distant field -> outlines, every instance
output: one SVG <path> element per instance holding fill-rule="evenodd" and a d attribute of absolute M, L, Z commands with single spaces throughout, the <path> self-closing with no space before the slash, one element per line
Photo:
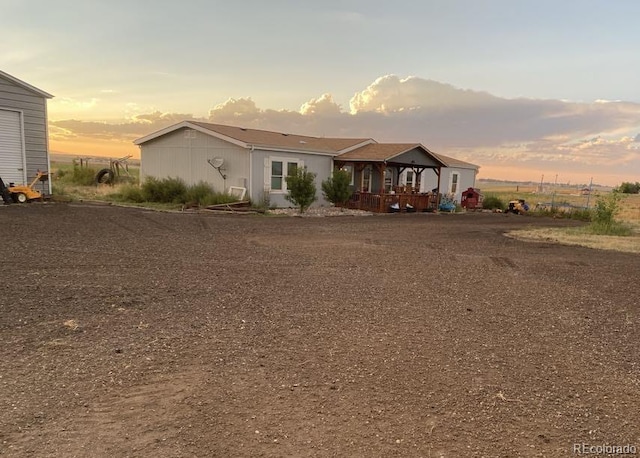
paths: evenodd
<path fill-rule="evenodd" d="M 95 166 L 95 168 L 103 168 L 103 166 L 108 165 L 111 159 L 119 159 L 119 157 L 106 157 L 96 156 L 78 155 L 55 153 L 51 153 L 50 157 L 52 168 L 54 168 L 54 163 L 59 165 L 62 164 L 72 164 L 74 160 L 78 162 L 82 159 L 84 163 L 88 160 L 89 166 Z M 135 158 L 130 158 L 128 162 L 130 166 L 140 166 L 140 160 Z"/>
<path fill-rule="evenodd" d="M 593 208 L 598 197 L 603 194 L 611 192 L 611 188 L 603 187 L 594 187 L 590 195 L 581 193 L 583 186 L 576 187 L 544 185 L 541 193 L 538 185 L 529 183 L 518 184 L 495 182 L 485 182 L 479 179 L 477 186 L 485 196 L 491 195 L 496 196 L 506 202 L 518 199 L 523 199 L 532 207 L 539 205 L 569 206 L 583 208 Z M 640 222 L 640 194 L 626 195 L 622 203 L 622 210 L 618 216 L 621 220 L 633 222 Z"/>

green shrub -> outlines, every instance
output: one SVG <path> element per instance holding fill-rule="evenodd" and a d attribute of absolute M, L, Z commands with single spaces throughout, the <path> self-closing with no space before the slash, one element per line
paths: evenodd
<path fill-rule="evenodd" d="M 166 178 L 160 179 L 153 177 L 147 177 L 141 188 L 131 185 L 124 186 L 122 191 L 118 193 L 123 200 L 133 202 L 150 202 L 176 204 L 190 204 L 204 206 L 235 202 L 237 199 L 229 194 L 216 192 L 211 185 L 205 182 L 199 182 L 197 185 L 187 186 L 182 179 L 176 178 Z"/>
<path fill-rule="evenodd" d="M 162 179 L 158 179 L 154 177 L 148 177 L 142 185 L 142 192 L 145 201 L 151 202 L 168 203 L 178 204 L 187 202 L 186 197 L 187 187 L 183 180 L 179 178 L 174 178 L 170 177 Z"/>
<path fill-rule="evenodd" d="M 618 235 L 627 236 L 632 233 L 631 229 L 626 225 L 616 220 L 615 217 L 621 209 L 620 204 L 622 197 L 620 193 L 616 192 L 612 192 L 598 197 L 593 212 L 592 222 L 588 227 L 588 231 L 594 234 L 605 235 Z"/>
<path fill-rule="evenodd" d="M 612 192 L 607 194 L 601 195 L 596 199 L 596 203 L 594 208 L 593 221 L 596 223 L 610 223 L 615 220 L 615 216 L 619 213 L 620 209 L 621 194 L 616 192 Z"/>
<path fill-rule="evenodd" d="M 486 195 L 483 200 L 483 208 L 491 210 L 502 209 L 506 208 L 506 206 L 502 200 L 498 196 L 492 195 Z"/>
<path fill-rule="evenodd" d="M 349 199 L 352 193 L 350 188 L 351 176 L 350 172 L 343 170 L 335 170 L 333 175 L 322 182 L 321 186 L 325 199 L 335 205 L 344 205 Z"/>
<path fill-rule="evenodd" d="M 212 186 L 205 182 L 201 181 L 197 184 L 188 187 L 185 194 L 185 203 L 196 203 L 200 205 L 213 205 L 203 203 L 212 199 L 210 198 L 216 194 Z"/>
<path fill-rule="evenodd" d="M 308 171 L 306 167 L 302 168 L 298 167 L 294 173 L 286 177 L 287 187 L 289 191 L 284 198 L 300 208 L 300 213 L 303 213 L 313 202 L 317 200 L 316 193 L 315 180 L 316 174 Z"/>
<path fill-rule="evenodd" d="M 65 184 L 83 186 L 91 186 L 95 185 L 95 180 L 97 171 L 93 168 L 80 166 L 76 161 L 73 161 L 73 165 L 71 169 L 66 169 L 60 168 L 54 172 L 55 180 Z"/>

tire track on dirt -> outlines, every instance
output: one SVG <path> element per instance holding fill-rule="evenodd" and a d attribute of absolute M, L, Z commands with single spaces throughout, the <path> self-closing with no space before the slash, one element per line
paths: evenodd
<path fill-rule="evenodd" d="M 113 394 L 102 396 L 89 403 L 67 412 L 66 418 L 58 419 L 51 419 L 39 428 L 38 435 L 45 439 L 48 444 L 48 450 L 55 450 L 58 456 L 152 456 L 151 450 L 161 448 L 163 454 L 168 453 L 172 456 L 184 456 L 185 440 L 188 435 L 182 432 L 191 427 L 186 419 L 193 416 L 192 408 L 188 401 L 205 381 L 205 375 L 197 368 L 185 368 L 181 373 L 156 375 L 143 384 L 137 385 Z M 6 443 L 11 443 L 14 451 L 28 451 L 30 446 L 28 437 L 23 434 L 15 433 L 5 437 Z M 92 435 L 87 435 L 85 431 L 93 431 Z"/>

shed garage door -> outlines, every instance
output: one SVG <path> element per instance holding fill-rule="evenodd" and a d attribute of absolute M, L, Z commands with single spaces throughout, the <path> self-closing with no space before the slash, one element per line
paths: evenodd
<path fill-rule="evenodd" d="M 21 116 L 19 112 L 0 109 L 0 176 L 7 185 L 10 183 L 25 184 L 25 165 L 23 149 L 23 138 Z"/>

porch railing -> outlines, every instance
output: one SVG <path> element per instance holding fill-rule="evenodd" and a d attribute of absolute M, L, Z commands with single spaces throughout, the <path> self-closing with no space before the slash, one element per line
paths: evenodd
<path fill-rule="evenodd" d="M 351 197 L 345 206 L 351 209 L 356 209 L 382 213 L 397 211 L 403 212 L 412 211 L 418 212 L 429 211 L 434 211 L 438 209 L 440 195 L 436 193 L 376 193 L 360 192 L 358 191 L 353 193 Z"/>

